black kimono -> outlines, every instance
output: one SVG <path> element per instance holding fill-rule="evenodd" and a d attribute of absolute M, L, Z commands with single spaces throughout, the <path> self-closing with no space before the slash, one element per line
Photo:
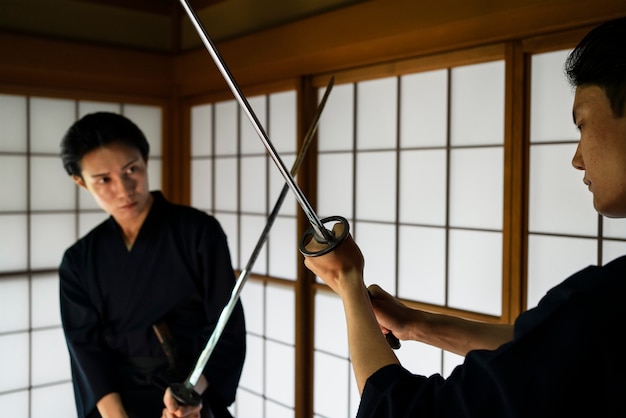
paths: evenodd
<path fill-rule="evenodd" d="M 120 229 L 111 216 L 66 251 L 60 266 L 60 295 L 62 322 L 70 355 L 75 398 L 79 418 L 96 414 L 95 405 L 105 394 L 119 392 L 125 407 L 132 417 L 159 417 L 163 408 L 163 384 L 184 381 L 188 376 L 230 297 L 235 280 L 225 234 L 216 219 L 194 208 L 171 204 L 158 192 L 152 192 L 155 200 L 131 250 L 126 249 Z M 245 327 L 243 309 L 239 301 L 203 372 L 210 384 L 202 403 L 222 403 L 211 407 L 224 409 L 234 401 L 245 357 Z M 175 360 L 166 356 L 153 328 L 153 324 L 160 324 L 162 330 L 170 332 L 174 343 Z"/>
<path fill-rule="evenodd" d="M 626 417 L 626 366 L 622 332 L 626 318 L 626 257 L 621 257 L 603 267 L 592 266 L 580 271 L 549 291 L 536 307 L 520 315 L 516 321 L 513 340 L 492 351 L 476 350 L 469 352 L 462 365 L 457 366 L 446 380 L 437 374 L 429 377 L 415 375 L 398 365 L 387 366 L 374 373 L 366 382 L 357 417 L 455 417 L 499 418 L 516 417 Z"/>

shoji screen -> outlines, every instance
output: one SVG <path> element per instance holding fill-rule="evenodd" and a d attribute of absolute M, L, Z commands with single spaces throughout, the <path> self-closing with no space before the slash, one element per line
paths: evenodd
<path fill-rule="evenodd" d="M 319 127 L 318 205 L 321 216 L 342 215 L 350 220 L 353 235 L 365 255 L 365 279 L 367 284 L 377 284 L 404 299 L 500 317 L 502 308 L 502 270 L 504 103 L 504 61 L 493 61 L 438 70 L 362 81 L 335 86 Z M 315 414 L 319 417 L 350 417 L 356 413 L 358 398 L 349 363 L 344 318 L 339 298 L 320 290 L 316 293 L 315 362 Z M 447 375 L 463 358 L 417 343 L 405 342 L 397 354 L 407 368 L 423 374 L 438 372 Z"/>
<path fill-rule="evenodd" d="M 76 416 L 67 350 L 60 323 L 57 269 L 65 249 L 106 217 L 87 193 L 77 188 L 65 172 L 58 156 L 60 140 L 69 126 L 82 115 L 97 110 L 108 110 L 125 114 L 135 121 L 148 137 L 151 147 L 149 174 L 152 188 L 160 189 L 161 157 L 161 109 L 157 107 L 127 104 L 113 104 L 13 95 L 0 95 L 0 209 L 0 408 L 4 415 L 22 417 Z"/>
<path fill-rule="evenodd" d="M 269 157 L 253 126 L 234 100 L 192 106 L 191 197 L 193 205 L 214 215 L 221 223 L 227 234 L 234 267 L 241 270 L 248 264 L 285 182 Z M 290 192 L 285 200 L 262 249 L 251 270 L 257 277 L 248 279 L 242 291 L 241 298 L 246 316 L 248 349 L 241 382 L 233 411 L 238 418 L 255 417 L 290 417 L 294 416 L 295 372 L 295 294 L 292 282 L 296 279 L 297 259 L 296 204 Z M 296 95 L 295 90 L 251 97 L 248 101 L 287 168 L 291 168 L 296 155 Z M 270 281 L 258 281 L 258 276 L 270 276 Z"/>
<path fill-rule="evenodd" d="M 531 92 L 529 207 L 528 277 L 527 308 L 534 307 L 547 290 L 577 271 L 591 264 L 601 265 L 623 254 L 626 237 L 626 221 L 606 218 L 598 215 L 593 207 L 591 194 L 583 183 L 583 172 L 574 169 L 571 162 L 580 136 L 572 121 L 573 90 L 568 84 L 563 71 L 563 66 L 569 50 L 563 50 L 532 55 Z"/>

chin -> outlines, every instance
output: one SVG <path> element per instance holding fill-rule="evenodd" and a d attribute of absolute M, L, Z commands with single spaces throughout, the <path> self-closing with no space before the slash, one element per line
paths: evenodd
<path fill-rule="evenodd" d="M 626 207 L 610 208 L 601 208 L 597 206 L 595 206 L 596 209 L 599 214 L 605 217 L 610 218 L 626 218 Z"/>

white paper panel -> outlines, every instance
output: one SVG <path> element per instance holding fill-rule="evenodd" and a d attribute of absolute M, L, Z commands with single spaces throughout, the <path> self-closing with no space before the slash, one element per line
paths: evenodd
<path fill-rule="evenodd" d="M 529 248 L 528 261 L 528 278 L 527 309 L 535 307 L 548 290 L 561 282 L 574 273 L 588 266 L 597 264 L 597 243 L 595 239 L 584 239 L 561 237 L 539 236 L 530 234 L 528 244 Z"/>
<path fill-rule="evenodd" d="M 25 391 L 13 392 L 5 394 L 0 394 L 0 410 L 2 410 L 4 415 L 8 417 L 27 417 L 29 409 L 29 391 L 23 390 Z"/>
<path fill-rule="evenodd" d="M 228 101 L 220 102 L 215 104 L 215 117 L 214 121 L 215 131 L 214 142 L 215 140 L 215 146 L 214 150 L 216 155 L 235 155 L 237 151 L 237 128 L 238 106 L 237 102 L 233 99 Z"/>
<path fill-rule="evenodd" d="M 20 156 L 6 156 L 0 155 L 0 196 L 3 196 L 0 200 L 0 211 L 25 211 L 27 206 L 27 158 Z"/>
<path fill-rule="evenodd" d="M 33 277 L 31 281 L 31 315 L 33 328 L 55 326 L 61 326 L 59 291 L 59 277 L 56 275 L 43 275 Z"/>
<path fill-rule="evenodd" d="M 349 355 L 348 346 L 346 321 L 342 301 L 333 291 L 325 292 L 320 291 L 315 293 L 315 303 L 314 332 L 315 338 L 314 345 L 315 349 L 330 353 L 347 359 Z"/>
<path fill-rule="evenodd" d="M 243 305 L 246 322 L 246 328 L 247 332 L 256 334 L 263 335 L 264 331 L 265 313 L 264 290 L 264 285 L 260 282 L 250 279 L 249 278 L 242 290 L 240 297 Z"/>
<path fill-rule="evenodd" d="M 295 344 L 295 298 L 294 289 L 290 287 L 271 285 L 268 284 L 266 288 L 266 331 L 265 335 L 269 338 L 288 344 Z"/>
<path fill-rule="evenodd" d="M 242 155 L 248 155 L 252 154 L 265 155 L 267 152 L 265 147 L 257 131 L 252 123 L 244 112 L 240 112 L 240 121 L 241 151 Z M 268 134 L 267 127 L 267 96 L 263 95 L 264 96 L 255 96 L 248 99 L 248 101 L 261 125 L 265 133 Z"/>
<path fill-rule="evenodd" d="M 79 214 L 79 236 L 82 237 L 84 236 L 94 228 L 106 220 L 110 216 L 103 211 L 99 211 L 101 212 L 91 213 L 92 212 Z"/>
<path fill-rule="evenodd" d="M 32 344 L 32 385 L 38 385 L 65 380 L 71 379 L 70 362 L 66 342 L 61 328 L 36 331 L 31 332 Z"/>
<path fill-rule="evenodd" d="M 208 159 L 193 159 L 191 162 L 191 205 L 197 208 L 201 208 L 206 210 L 211 209 L 213 205 L 212 198 L 212 188 L 213 184 L 212 179 L 213 175 L 212 170 L 212 160 Z"/>
<path fill-rule="evenodd" d="M 294 384 L 295 368 L 295 356 L 294 347 L 268 340 L 266 341 L 267 365 L 267 373 L 265 373 L 265 381 L 266 395 L 268 399 L 273 400 L 288 407 L 294 407 L 294 402 L 295 388 Z M 273 418 L 274 416 L 268 409 L 267 416 Z"/>
<path fill-rule="evenodd" d="M 273 160 L 270 159 L 269 164 L 270 193 L 269 210 L 273 209 L 284 186 L 287 184 L 285 179 L 275 164 Z M 295 199 L 295 195 L 290 187 L 286 196 L 280 210 L 280 215 L 288 215 L 295 216 L 300 207 Z M 281 158 L 287 171 L 291 172 L 295 161 L 296 155 L 282 153 Z"/>
<path fill-rule="evenodd" d="M 30 198 L 32 210 L 70 210 L 75 207 L 75 191 L 76 185 L 63 168 L 60 160 L 57 156 L 47 157 L 30 156 Z"/>
<path fill-rule="evenodd" d="M 496 229 L 502 229 L 503 209 L 503 150 L 500 146 L 493 148 L 457 149 L 451 150 L 450 185 L 450 226 Z"/>
<path fill-rule="evenodd" d="M 29 327 L 29 284 L 27 276 L 17 276 L 15 277 L 3 277 L 0 281 L 0 333 L 22 330 L 27 330 Z"/>
<path fill-rule="evenodd" d="M 240 265 L 239 244 L 239 228 L 237 218 L 237 216 L 233 214 L 221 213 L 216 213 L 216 217 L 225 232 L 233 266 L 233 268 L 244 268 Z M 243 263 L 247 262 L 247 258 L 244 262 Z"/>
<path fill-rule="evenodd" d="M 315 413 L 328 418 L 341 418 L 346 417 L 349 411 L 349 377 L 352 372 L 350 364 L 346 359 L 339 358 L 320 352 L 315 352 L 314 361 L 314 409 Z"/>
<path fill-rule="evenodd" d="M 357 149 L 361 150 L 372 149 L 384 149 L 395 148 L 397 141 L 397 86 L 398 80 L 395 76 L 374 80 L 359 82 L 357 86 Z"/>
<path fill-rule="evenodd" d="M 33 389 L 31 395 L 31 418 L 51 418 L 51 411 L 54 411 L 54 415 L 65 417 L 71 417 L 76 416 L 76 408 L 74 398 L 73 388 L 71 383 L 62 384 L 42 387 Z"/>
<path fill-rule="evenodd" d="M 603 227 L 603 235 L 606 237 L 622 239 L 626 239 L 626 218 L 614 218 L 602 217 Z"/>
<path fill-rule="evenodd" d="M 296 125 L 297 121 L 296 108 L 296 95 L 295 91 L 288 91 L 284 92 L 271 94 L 269 98 L 270 105 L 269 120 L 269 125 L 268 127 L 270 140 L 277 152 L 281 155 L 287 152 L 296 152 L 297 144 Z"/>
<path fill-rule="evenodd" d="M 356 218 L 363 220 L 390 221 L 395 221 L 396 199 L 396 156 L 395 152 L 366 152 L 357 154 L 356 206 Z"/>
<path fill-rule="evenodd" d="M 241 211 L 254 213 L 265 214 L 267 205 L 267 169 L 265 156 L 257 156 L 253 157 L 243 157 L 240 159 L 241 179 Z"/>
<path fill-rule="evenodd" d="M 0 354 L 0 370 L 3 370 L 0 374 L 0 392 L 25 388 L 29 387 L 29 373 L 30 369 L 29 362 L 29 334 L 25 332 L 16 334 L 0 335 Z"/>
<path fill-rule="evenodd" d="M 264 360 L 265 356 L 264 351 L 264 342 L 263 337 L 247 334 L 246 341 L 247 344 L 245 361 L 239 386 L 253 392 L 259 393 L 263 393 L 263 377 L 265 373 L 264 366 Z M 249 314 L 246 318 L 247 320 L 250 316 Z"/>
<path fill-rule="evenodd" d="M 28 252 L 27 241 L 27 219 L 26 215 L 0 215 L 0 271 L 4 271 L 27 270 L 27 256 Z"/>
<path fill-rule="evenodd" d="M 78 117 L 81 118 L 86 115 L 92 113 L 105 111 L 114 113 L 121 114 L 122 109 L 119 103 L 104 102 L 86 101 L 78 101 Z"/>
<path fill-rule="evenodd" d="M 162 188 L 161 177 L 162 179 L 162 162 L 160 159 L 150 158 L 149 157 L 147 175 L 148 173 L 148 182 L 150 190 L 161 190 Z"/>
<path fill-rule="evenodd" d="M 56 214 L 31 215 L 31 237 L 30 241 L 31 257 L 31 266 L 33 269 L 44 268 L 58 268 L 65 250 L 75 242 L 76 234 L 75 219 L 73 215 Z"/>
<path fill-rule="evenodd" d="M 323 151 L 352 150 L 354 139 L 354 84 L 343 84 L 334 86 L 328 98 L 324 109 L 321 116 L 318 128 L 318 150 Z M 323 97 L 325 91 L 325 87 L 318 90 L 319 100 Z"/>
<path fill-rule="evenodd" d="M 502 233 L 456 230 L 450 230 L 449 279 L 449 305 L 453 307 L 497 316 L 501 315 L 502 303 Z"/>
<path fill-rule="evenodd" d="M 604 241 L 602 245 L 603 245 L 602 263 L 603 265 L 617 258 L 625 255 L 624 250 L 626 243 L 622 242 L 614 241 Z"/>
<path fill-rule="evenodd" d="M 529 202 L 529 231 L 573 234 L 596 235 L 597 231 L 598 216 L 593 208 L 592 195 L 582 181 L 583 173 L 574 169 L 571 165 L 571 159 L 575 150 L 576 144 L 560 144 L 558 145 L 543 145 L 531 146 L 530 159 Z"/>
<path fill-rule="evenodd" d="M 212 137 L 213 122 L 212 115 L 213 106 L 211 104 L 195 105 L 191 107 L 191 157 L 211 156 L 213 144 Z"/>
<path fill-rule="evenodd" d="M 352 217 L 353 207 L 353 165 L 352 154 L 344 153 L 339 153 L 335 154 L 320 154 L 318 160 L 318 212 L 319 217 L 325 217 L 339 215 L 348 218 Z"/>
<path fill-rule="evenodd" d="M 63 137 L 69 128 L 76 121 L 76 104 L 73 100 L 42 98 L 31 98 L 30 103 L 30 152 L 36 153 L 43 152 L 58 155 L 59 150 L 59 146 Z"/>
<path fill-rule="evenodd" d="M 238 390 L 235 405 L 235 413 L 232 415 L 238 418 L 257 418 L 266 416 L 263 414 L 264 406 L 264 400 L 262 396 L 248 392 L 244 390 Z"/>
<path fill-rule="evenodd" d="M 574 91 L 569 85 L 563 70 L 563 66 L 569 52 L 568 50 L 532 55 L 531 68 L 531 77 L 530 138 L 531 142 L 559 141 L 568 140 L 577 140 L 579 136 L 572 119 L 572 110 Z"/>
<path fill-rule="evenodd" d="M 364 268 L 364 279 L 367 284 L 378 284 L 388 292 L 392 294 L 396 293 L 395 271 L 396 241 L 395 225 L 391 224 L 379 224 L 364 222 L 357 222 L 354 226 L 354 238 L 358 244 L 366 261 Z"/>
<path fill-rule="evenodd" d="M 26 152 L 28 142 L 27 139 L 27 101 L 25 97 L 21 96 L 0 94 L 0 152 Z"/>
<path fill-rule="evenodd" d="M 504 130 L 504 61 L 491 62 L 458 67 L 452 69 L 451 78 L 451 144 L 455 146 L 462 145 L 493 144 L 503 144 Z"/>
<path fill-rule="evenodd" d="M 398 296 L 406 299 L 442 305 L 445 303 L 445 268 L 446 240 L 445 229 L 401 226 L 399 234 L 399 263 Z"/>
<path fill-rule="evenodd" d="M 404 151 L 400 153 L 400 193 L 399 197 L 400 221 L 404 223 L 413 223 L 431 225 L 445 225 L 446 218 L 447 164 L 445 150 L 425 150 L 423 151 Z"/>
<path fill-rule="evenodd" d="M 266 412 L 265 416 L 269 418 L 269 417 L 274 418 L 294 418 L 294 411 L 293 409 L 272 401 L 273 400 L 266 400 L 265 405 Z"/>
<path fill-rule="evenodd" d="M 443 376 L 447 378 L 452 372 L 454 368 L 463 363 L 465 357 L 446 351 L 443 352 L 444 365 L 443 372 Z"/>
<path fill-rule="evenodd" d="M 276 277 L 296 281 L 299 241 L 300 237 L 297 236 L 296 227 L 296 218 L 277 217 L 273 225 L 267 243 L 269 247 L 269 276 Z"/>
<path fill-rule="evenodd" d="M 145 135 L 150 145 L 150 157 L 160 157 L 162 154 L 162 111 L 160 107 L 154 106 L 127 104 L 123 108 L 123 114 L 137 125 Z"/>
<path fill-rule="evenodd" d="M 349 417 L 356 417 L 361 398 L 359 393 L 358 388 L 354 374 L 355 373 L 351 373 L 350 378 L 350 412 Z"/>
<path fill-rule="evenodd" d="M 401 147 L 445 146 L 447 141 L 447 96 L 447 70 L 438 70 L 407 75 L 401 77 L 400 92 L 400 141 Z"/>
<path fill-rule="evenodd" d="M 220 158 L 215 160 L 215 200 L 214 205 L 217 210 L 225 210 L 236 211 L 237 209 L 238 178 L 237 171 L 238 170 L 236 158 L 226 157 L 228 158 Z"/>
<path fill-rule="evenodd" d="M 410 371 L 416 374 L 427 376 L 437 373 L 442 373 L 443 355 L 443 351 L 433 346 L 414 341 L 401 341 L 402 347 L 395 352 L 402 365 Z"/>
<path fill-rule="evenodd" d="M 266 216 L 248 215 L 241 215 L 241 245 L 240 264 L 242 268 L 246 265 L 252 254 L 260 236 L 266 224 Z M 261 250 L 251 270 L 254 273 L 265 275 L 267 274 L 267 245 L 264 245 Z"/>

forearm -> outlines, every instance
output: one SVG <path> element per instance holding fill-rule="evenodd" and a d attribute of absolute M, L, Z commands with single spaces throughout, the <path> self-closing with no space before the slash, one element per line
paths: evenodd
<path fill-rule="evenodd" d="M 462 356 L 475 349 L 494 349 L 513 339 L 513 326 L 506 324 L 496 324 L 474 321 L 452 316 L 419 311 L 415 311 L 416 315 L 411 333 L 414 340 L 422 342 Z"/>
<path fill-rule="evenodd" d="M 124 408 L 119 393 L 109 393 L 100 399 L 97 403 L 97 408 L 102 418 L 129 418 Z"/>
<path fill-rule="evenodd" d="M 347 324 L 350 355 L 359 393 L 362 393 L 365 383 L 370 376 L 382 367 L 391 364 L 399 364 L 398 360 L 382 334 L 371 307 L 369 296 L 365 287 L 357 285 L 363 281 L 356 278 L 357 272 L 351 272 L 346 275 L 355 277 L 343 279 L 341 283 L 347 283 L 349 288 L 341 292 Z"/>

